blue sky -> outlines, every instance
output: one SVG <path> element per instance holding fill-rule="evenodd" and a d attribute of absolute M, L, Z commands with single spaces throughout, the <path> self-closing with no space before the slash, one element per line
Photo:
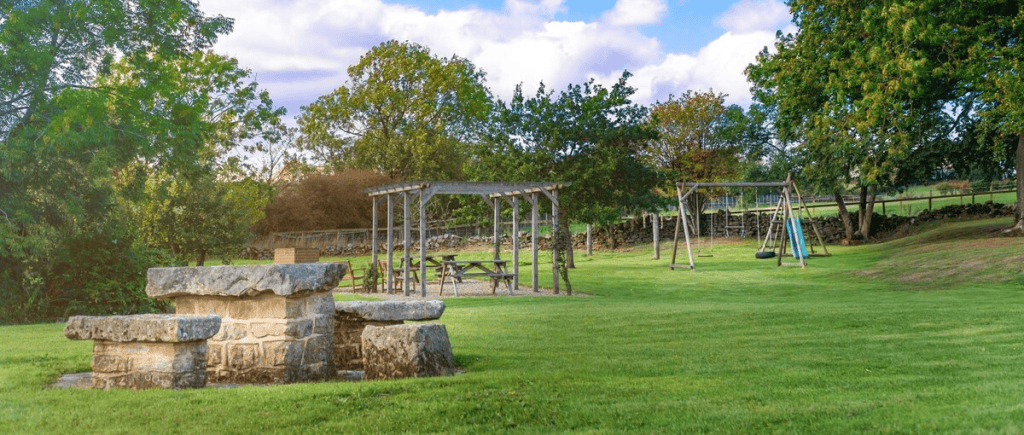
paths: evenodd
<path fill-rule="evenodd" d="M 221 14 L 235 19 L 235 32 L 221 38 L 214 50 L 237 57 L 242 65 L 255 71 L 260 85 L 268 89 L 277 104 L 287 107 L 290 117 L 299 114 L 299 107 L 347 83 L 346 68 L 374 46 L 389 39 L 406 40 L 426 45 L 437 56 L 457 55 L 471 60 L 487 74 L 487 84 L 498 97 L 508 97 L 520 82 L 528 93 L 542 82 L 556 90 L 591 79 L 610 85 L 627 69 L 634 74 L 629 83 L 638 90 L 633 100 L 646 105 L 691 90 L 709 90 L 728 94 L 727 102 L 746 105 L 751 101 L 743 70 L 762 48 L 773 43 L 776 30 L 793 31 L 787 7 L 779 0 L 701 1 L 693 0 L 480 0 L 473 1 L 439 0 L 200 0 L 200 5 L 208 14 Z"/>

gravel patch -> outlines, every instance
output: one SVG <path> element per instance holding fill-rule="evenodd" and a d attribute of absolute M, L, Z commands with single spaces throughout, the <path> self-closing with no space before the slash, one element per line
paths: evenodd
<path fill-rule="evenodd" d="M 503 282 L 498 287 L 492 294 L 491 282 L 465 279 L 463 283 L 458 283 L 458 296 L 456 296 L 451 283 L 445 283 L 443 293 L 439 296 L 440 286 L 437 281 L 427 281 L 427 298 L 434 299 L 442 299 L 470 297 L 561 297 L 570 296 L 563 290 L 556 296 L 551 288 L 539 288 L 537 292 L 533 292 L 532 287 L 520 285 L 519 289 L 512 289 L 511 293 Z M 422 300 L 420 293 L 420 285 L 416 283 L 411 284 L 411 296 L 405 296 L 400 284 L 396 283 L 395 294 L 379 293 L 367 293 L 358 288 L 354 293 L 349 286 L 334 288 L 334 294 L 348 294 L 381 298 L 385 300 Z M 572 296 L 589 296 L 574 290 Z"/>

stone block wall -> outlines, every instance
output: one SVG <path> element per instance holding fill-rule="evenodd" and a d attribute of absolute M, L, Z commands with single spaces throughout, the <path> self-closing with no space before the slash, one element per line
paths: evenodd
<path fill-rule="evenodd" d="M 92 362 L 93 371 L 91 378 L 93 387 L 105 389 L 113 388 L 132 389 L 161 388 L 171 389 L 190 388 L 200 388 L 206 385 L 206 369 L 207 345 L 205 341 L 156 343 L 138 342 L 124 343 L 105 341 L 95 341 Z"/>
<path fill-rule="evenodd" d="M 203 388 L 206 384 L 207 339 L 214 335 L 220 329 L 220 319 L 216 316 L 179 316 L 164 314 L 146 314 L 125 316 L 73 316 L 66 322 L 64 336 L 73 340 L 94 340 L 92 364 L 93 370 L 84 386 L 105 389 L 113 388 L 136 389 L 159 388 Z"/>
<path fill-rule="evenodd" d="M 334 359 L 334 301 L 330 292 L 317 292 L 285 296 L 270 294 L 236 297 L 187 295 L 175 298 L 176 314 L 216 314 L 222 318 L 221 330 L 208 340 L 207 363 L 207 375 L 210 382 L 271 383 L 287 383 L 329 379 L 335 376 Z"/>
<path fill-rule="evenodd" d="M 391 321 L 382 321 L 368 320 L 358 315 L 340 312 L 335 315 L 334 336 L 334 362 L 337 370 L 363 370 L 362 333 L 367 326 L 379 326 L 400 325 L 405 323 L 401 320 Z"/>

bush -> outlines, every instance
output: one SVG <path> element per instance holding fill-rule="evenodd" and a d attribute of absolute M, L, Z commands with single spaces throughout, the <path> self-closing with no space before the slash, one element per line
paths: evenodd
<path fill-rule="evenodd" d="M 157 312 L 166 309 L 167 303 L 155 301 L 145 294 L 147 268 L 170 264 L 171 260 L 167 252 L 143 246 L 126 225 L 111 222 L 86 229 L 79 228 L 54 240 L 50 252 L 36 257 L 3 257 L 0 261 L 18 266 L 4 269 L 0 274 L 0 297 L 4 301 L 0 308 L 0 324 L 55 321 L 74 315 L 103 315 Z"/>
<path fill-rule="evenodd" d="M 330 175 L 312 175 L 296 182 L 280 191 L 267 207 L 265 218 L 257 224 L 255 229 L 258 234 L 265 235 L 273 232 L 312 231 L 351 228 L 366 228 L 372 226 L 372 199 L 362 191 L 366 188 L 389 184 L 394 182 L 385 175 L 365 170 L 347 170 Z"/>

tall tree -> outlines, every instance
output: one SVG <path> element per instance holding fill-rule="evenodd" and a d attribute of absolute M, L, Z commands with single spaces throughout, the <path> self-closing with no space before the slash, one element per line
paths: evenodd
<path fill-rule="evenodd" d="M 302 135 L 299 139 L 299 146 L 328 161 L 323 162 L 334 166 L 381 171 L 394 179 L 461 179 L 467 154 L 467 144 L 476 140 L 491 108 L 489 91 L 484 85 L 484 74 L 469 61 L 461 57 L 439 58 L 432 55 L 427 47 L 418 44 L 391 40 L 375 47 L 348 69 L 349 83 L 303 107 L 297 120 Z"/>
<path fill-rule="evenodd" d="M 256 141 L 254 146 L 280 139 L 284 109 L 275 106 L 266 91 L 261 91 L 249 70 L 239 67 L 235 59 L 208 52 L 197 53 L 165 61 L 149 75 L 142 75 L 135 65 L 119 62 L 113 66 L 111 73 L 100 77 L 97 83 L 116 92 L 107 93 L 107 107 L 111 107 L 98 122 L 134 133 L 123 142 L 141 142 L 137 149 L 152 149 L 147 153 L 140 153 L 135 162 L 122 168 L 119 187 L 133 219 L 149 243 L 169 250 L 183 264 L 193 259 L 201 266 L 209 253 L 228 259 L 251 235 L 249 229 L 259 220 L 269 199 L 269 190 L 243 180 L 246 176 L 239 166 L 239 159 L 228 155 L 241 148 L 244 141 Z"/>
<path fill-rule="evenodd" d="M 941 62 L 948 57 L 947 48 L 925 31 L 938 24 L 936 16 L 921 12 L 921 2 L 881 2 L 795 0 L 788 2 L 800 31 L 795 35 L 778 35 L 774 53 L 765 49 L 746 73 L 754 85 L 754 99 L 770 108 L 782 136 L 799 141 L 805 159 L 803 176 L 838 194 L 847 182 L 854 181 L 861 191 L 860 233 L 869 236 L 874 198 L 878 191 L 898 187 L 910 179 L 905 172 L 911 155 L 935 140 L 948 136 L 956 119 L 945 110 L 966 108 L 947 105 L 961 95 L 955 75 Z"/>
<path fill-rule="evenodd" d="M 118 167 L 134 162 L 139 155 L 154 155 L 155 146 L 104 118 L 116 89 L 96 85 L 95 76 L 107 73 L 117 58 L 136 66 L 139 78 L 151 76 L 163 61 L 212 46 L 218 34 L 231 30 L 230 19 L 204 16 L 195 3 L 183 1 L 123 1 L 44 0 L 27 2 L 5 2 L 0 9 L 0 296 L 6 301 L 0 319 L 28 320 L 83 312 L 121 312 L 141 308 L 135 303 L 145 298 L 137 272 L 162 261 L 159 254 L 138 243 L 135 228 L 124 223 L 110 180 Z M 113 269 L 108 262 L 124 265 Z M 63 263 L 67 258 L 84 260 Z M 172 141 L 161 145 L 177 146 Z"/>
<path fill-rule="evenodd" d="M 573 183 L 559 193 L 561 226 L 555 234 L 563 252 L 571 248 L 569 241 L 569 221 L 580 221 L 602 225 L 616 221 L 624 212 L 653 211 L 662 201 L 652 191 L 659 181 L 656 171 L 642 161 L 641 156 L 657 133 L 647 121 L 648 109 L 629 100 L 635 90 L 626 83 L 631 74 L 625 71 L 616 84 L 607 89 L 591 80 L 580 85 L 571 85 L 556 96 L 542 84 L 534 96 L 526 97 L 518 86 L 510 103 L 500 103 L 485 146 L 489 149 L 479 151 L 474 176 L 479 179 L 510 181 L 563 181 Z M 570 292 L 571 288 L 563 256 L 560 260 L 560 270 Z"/>

